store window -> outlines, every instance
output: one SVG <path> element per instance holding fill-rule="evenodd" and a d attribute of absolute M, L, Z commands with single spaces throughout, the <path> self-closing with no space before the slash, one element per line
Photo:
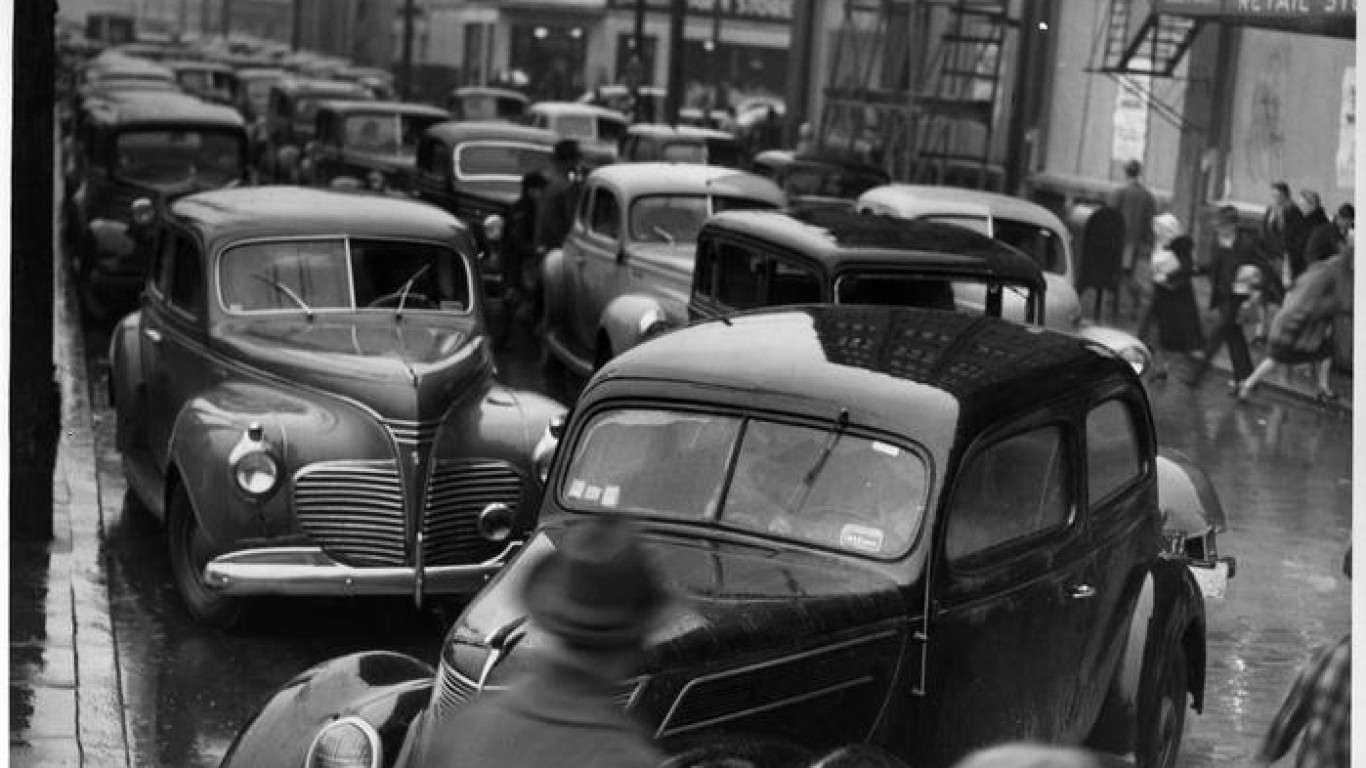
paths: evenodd
<path fill-rule="evenodd" d="M 530 84 L 529 95 L 533 101 L 558 100 L 574 100 L 585 91 L 585 75 L 586 53 L 589 35 L 586 25 L 515 24 L 512 28 L 510 58 L 510 67 L 524 74 Z"/>

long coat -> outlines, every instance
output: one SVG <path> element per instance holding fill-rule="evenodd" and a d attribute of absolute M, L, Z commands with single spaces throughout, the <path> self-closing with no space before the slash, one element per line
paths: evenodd
<path fill-rule="evenodd" d="M 1204 342 L 1200 317 L 1192 281 L 1194 269 L 1193 250 L 1194 244 L 1191 238 L 1183 235 L 1174 239 L 1167 247 L 1176 257 L 1180 265 L 1178 269 L 1166 275 L 1163 280 L 1155 280 L 1151 308 L 1158 328 L 1159 346 L 1163 349 L 1171 351 L 1187 351 L 1203 348 Z"/>

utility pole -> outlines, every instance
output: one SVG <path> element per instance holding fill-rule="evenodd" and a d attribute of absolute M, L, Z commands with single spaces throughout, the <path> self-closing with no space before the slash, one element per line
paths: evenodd
<path fill-rule="evenodd" d="M 401 68 L 401 93 L 403 100 L 411 99 L 412 62 L 415 8 L 415 0 L 405 0 L 403 11 L 404 15 Z"/>
<path fill-rule="evenodd" d="M 684 27 L 686 18 L 687 0 L 671 0 L 670 15 L 670 32 L 667 94 L 665 123 L 677 126 L 683 96 L 684 85 L 683 78 L 683 59 Z"/>
<path fill-rule="evenodd" d="M 220 0 L 221 4 L 220 13 L 220 21 L 221 33 L 225 39 L 229 36 L 231 24 L 231 16 L 232 0 Z"/>
<path fill-rule="evenodd" d="M 305 0 L 292 0 L 292 14 L 291 47 L 292 51 L 298 53 L 301 49 L 302 27 L 302 5 Z"/>
<path fill-rule="evenodd" d="M 646 68 L 644 27 L 645 11 L 645 0 L 635 0 L 634 10 L 633 55 L 628 64 L 627 80 L 630 88 L 632 107 L 632 122 L 641 122 L 644 112 L 640 94 L 641 85 L 648 80 L 653 80 L 652 74 L 647 76 Z"/>

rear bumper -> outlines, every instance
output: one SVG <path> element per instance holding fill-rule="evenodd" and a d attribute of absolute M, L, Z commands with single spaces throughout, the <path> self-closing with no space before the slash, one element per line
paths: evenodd
<path fill-rule="evenodd" d="M 222 594 L 241 596 L 280 595 L 293 596 L 397 596 L 415 594 L 419 584 L 419 573 L 414 567 L 355 567 L 335 561 L 319 548 L 310 547 L 282 547 L 242 550 L 219 556 L 205 566 L 204 583 Z M 481 588 L 507 561 L 520 546 L 521 541 L 510 544 L 495 557 L 483 562 L 464 565 L 436 566 L 423 569 L 420 575 L 421 591 L 425 594 L 470 594 Z"/>

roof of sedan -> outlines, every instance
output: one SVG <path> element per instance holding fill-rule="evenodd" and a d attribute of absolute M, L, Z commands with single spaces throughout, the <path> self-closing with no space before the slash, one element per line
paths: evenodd
<path fill-rule="evenodd" d="M 370 114 L 376 113 L 434 117 L 450 119 L 450 115 L 446 110 L 420 103 L 389 101 L 359 100 L 329 100 L 318 105 L 320 110 L 326 109 L 345 114 L 361 113 Z"/>
<path fill-rule="evenodd" d="M 550 130 L 495 121 L 450 121 L 429 127 L 426 133 L 430 135 L 452 144 L 473 140 L 493 140 L 516 141 L 552 147 L 560 138 Z"/>
<path fill-rule="evenodd" d="M 273 88 L 285 93 L 307 95 L 317 95 L 336 98 L 367 98 L 371 92 L 364 86 L 355 82 L 309 78 L 301 78 L 290 76 L 281 79 L 274 84 Z"/>
<path fill-rule="evenodd" d="M 609 108 L 589 103 L 576 102 L 543 101 L 534 103 L 528 108 L 529 113 L 541 112 L 552 115 L 561 114 L 586 114 L 622 122 L 626 119 L 621 113 Z"/>
<path fill-rule="evenodd" d="M 199 229 L 207 241 L 279 236 L 350 236 L 417 239 L 450 242 L 467 229 L 449 214 L 433 206 L 409 200 L 373 195 L 346 193 L 292 186 L 267 186 L 216 190 L 183 197 L 171 204 L 171 212 L 178 219 Z"/>
<path fill-rule="evenodd" d="M 590 180 L 611 185 L 632 195 L 677 193 L 686 194 L 715 194 L 763 200 L 778 206 L 784 203 L 782 191 L 771 181 L 758 175 L 721 166 L 686 163 L 625 163 L 601 166 L 591 173 Z"/>
<path fill-rule="evenodd" d="M 1040 267 L 1028 256 L 1009 246 L 965 228 L 947 224 L 862 215 L 840 210 L 818 208 L 799 211 L 728 211 L 717 214 L 705 223 L 703 232 L 718 231 L 766 241 L 816 260 L 834 271 L 842 265 L 855 262 L 890 267 L 903 265 L 994 277 L 1013 282 L 1040 287 L 1045 283 Z"/>
<path fill-rule="evenodd" d="M 664 124 L 648 123 L 638 123 L 631 125 L 628 129 L 628 135 L 641 134 L 655 136 L 675 137 L 685 139 L 710 140 L 723 140 L 736 141 L 735 136 L 725 131 L 697 126 L 682 125 L 676 126 Z"/>
<path fill-rule="evenodd" d="M 92 119 L 124 126 L 137 125 L 193 125 L 213 127 L 242 127 L 246 124 L 240 114 L 232 108 L 203 101 L 193 96 L 175 91 L 136 90 L 98 91 L 87 103 L 87 111 Z"/>
<path fill-rule="evenodd" d="M 1035 202 L 1004 194 L 974 189 L 935 185 L 889 184 L 865 191 L 857 200 L 860 206 L 867 201 L 880 203 L 896 209 L 902 216 L 947 215 L 984 211 L 994 217 L 1008 218 L 1051 228 L 1061 232 L 1067 231 L 1060 219 L 1051 211 Z"/>
<path fill-rule="evenodd" d="M 844 406 L 855 423 L 892 427 L 909 434 L 923 433 L 931 421 L 945 438 L 966 421 L 985 425 L 1053 398 L 1073 395 L 1101 378 L 1133 378 L 1133 369 L 1106 349 L 1074 337 L 994 318 L 914 308 L 879 306 L 813 305 L 745 313 L 689 326 L 635 347 L 607 364 L 598 378 L 682 382 L 744 394 L 750 404 L 759 405 L 765 397 L 807 404 L 816 411 L 828 410 L 832 420 Z"/>

